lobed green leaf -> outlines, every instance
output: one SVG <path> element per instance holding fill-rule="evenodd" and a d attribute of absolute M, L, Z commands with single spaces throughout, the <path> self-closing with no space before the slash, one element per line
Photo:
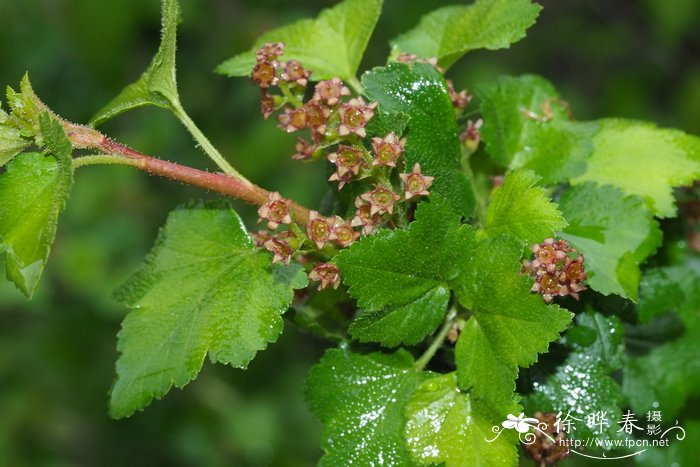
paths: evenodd
<path fill-rule="evenodd" d="M 557 183 L 582 174 L 586 167 L 586 159 L 592 150 L 592 138 L 599 126 L 594 122 L 569 122 L 569 109 L 550 82 L 536 75 L 524 75 L 517 77 L 502 77 L 492 84 L 477 88 L 477 94 L 480 100 L 484 123 L 481 134 L 488 152 L 494 161 L 500 165 L 511 169 L 524 168 L 533 170 L 544 179 L 544 183 Z"/>
<path fill-rule="evenodd" d="M 306 277 L 299 266 L 271 266 L 269 255 L 256 248 L 235 211 L 224 205 L 203 205 L 175 210 L 171 213 L 144 265 L 117 293 L 118 298 L 132 309 L 123 322 L 118 347 L 121 355 L 117 363 L 117 378 L 111 392 L 110 410 L 114 417 L 125 417 L 149 404 L 152 399 L 162 397 L 173 385 L 181 389 L 197 376 L 207 353 L 212 361 L 245 368 L 258 352 L 277 339 L 283 328 L 282 315 L 293 300 L 293 289 L 306 286 Z"/>
<path fill-rule="evenodd" d="M 521 242 L 505 236 L 485 240 L 477 244 L 468 261 L 462 265 L 463 271 L 455 283 L 455 293 L 461 304 L 473 313 L 464 326 L 457 344 L 455 352 L 459 384 L 462 389 L 471 390 L 474 395 L 496 404 L 506 403 L 512 399 L 518 368 L 528 366 L 537 360 L 537 354 L 547 351 L 548 344 L 559 337 L 559 333 L 565 329 L 571 320 L 572 314 L 554 305 L 546 305 L 540 296 L 530 293 L 531 281 L 520 273 Z"/>
<path fill-rule="evenodd" d="M 588 159 L 586 171 L 572 180 L 574 185 L 590 181 L 600 184 L 609 184 L 619 188 L 626 194 L 641 196 L 654 215 L 661 217 L 673 217 L 676 213 L 673 195 L 673 187 L 688 185 L 700 177 L 700 138 L 675 130 L 657 128 L 654 124 L 618 119 L 608 119 L 600 121 L 598 130 L 593 139 L 593 150 Z"/>
<path fill-rule="evenodd" d="M 437 328 L 446 312 L 450 294 L 450 283 L 459 275 L 461 266 L 466 260 L 474 238 L 473 230 L 468 226 L 460 224 L 460 216 L 453 213 L 446 201 L 432 196 L 430 203 L 420 203 L 416 212 L 416 220 L 405 230 L 384 230 L 374 236 L 364 238 L 338 254 L 335 259 L 345 284 L 349 286 L 349 294 L 358 300 L 359 307 L 365 310 L 351 325 L 349 331 L 352 336 L 364 342 L 377 342 L 390 347 L 403 343 L 409 345 L 418 343 Z"/>
<path fill-rule="evenodd" d="M 323 10 L 316 19 L 304 19 L 286 26 L 270 31 L 261 36 L 248 51 L 237 55 L 219 65 L 216 70 L 220 74 L 235 77 L 246 76 L 250 74 L 255 65 L 255 51 L 267 42 L 283 42 L 286 48 L 282 59 L 294 59 L 313 72 L 312 79 L 319 80 L 337 77 L 350 82 L 356 82 L 356 75 L 365 49 L 381 12 L 383 0 L 345 0 L 331 8 Z"/>
<path fill-rule="evenodd" d="M 63 210 L 73 182 L 73 172 L 71 154 L 72 147 L 64 132 L 62 125 L 44 112 L 39 119 L 42 136 L 47 146 L 48 154 L 32 153 L 21 154 L 8 164 L 5 172 L 0 175 L 0 251 L 5 254 L 6 270 L 7 276 L 27 297 L 31 297 L 44 270 L 55 235 L 59 214 Z"/>
<path fill-rule="evenodd" d="M 392 40 L 392 45 L 397 51 L 415 54 L 423 58 L 437 58 L 442 67 L 448 68 L 467 52 L 478 49 L 496 50 L 505 48 L 525 37 L 527 29 L 534 24 L 542 8 L 541 6 L 528 0 L 476 0 L 473 4 L 447 6 L 433 11 L 423 17 L 415 28 Z"/>
<path fill-rule="evenodd" d="M 518 455 L 515 446 L 517 440 L 513 432 L 506 432 L 497 438 L 492 429 L 506 419 L 507 414 L 520 414 L 520 407 L 513 403 L 501 406 L 495 409 L 469 394 L 459 390 L 455 373 L 449 373 L 426 380 L 417 388 L 406 405 L 406 426 L 404 432 L 413 460 L 419 465 L 431 465 L 444 463 L 445 467 L 513 466 L 517 464 Z"/>
<path fill-rule="evenodd" d="M 366 355 L 356 354 L 347 349 L 329 349 L 320 362 L 312 368 L 305 385 L 307 400 L 311 409 L 319 418 L 324 425 L 321 444 L 324 454 L 320 461 L 320 466 L 375 465 L 410 465 L 411 460 L 403 434 L 405 422 L 405 407 L 415 388 L 431 374 L 415 370 L 413 359 L 409 353 L 402 349 L 392 354 L 373 353 Z"/>
<path fill-rule="evenodd" d="M 496 189 L 492 196 L 486 215 L 484 230 L 489 237 L 495 237 L 506 234 L 526 244 L 538 243 L 548 237 L 552 237 L 554 233 L 566 227 L 567 223 L 562 216 L 555 203 L 551 202 L 544 189 L 535 185 L 540 179 L 533 171 L 517 170 L 507 174 L 502 185 Z"/>
<path fill-rule="evenodd" d="M 588 273 L 588 285 L 604 295 L 615 294 L 636 301 L 639 282 L 641 275 L 639 265 L 661 245 L 662 235 L 658 225 L 640 197 L 634 196 L 627 196 L 615 187 L 586 183 L 571 188 L 562 196 L 559 206 L 570 225 L 559 235 L 578 249 L 585 256 L 585 266 Z"/>
<path fill-rule="evenodd" d="M 391 63 L 387 66 L 376 68 L 362 75 L 362 83 L 368 98 L 379 102 L 379 109 L 388 112 L 403 112 L 409 116 L 406 135 L 407 139 L 404 156 L 408 171 L 416 163 L 420 163 L 423 174 L 436 177 L 430 191 L 448 199 L 454 211 L 470 217 L 475 205 L 473 189 L 470 181 L 461 169 L 461 151 L 454 109 L 443 77 L 431 64 L 417 63 L 411 66 L 401 63 Z"/>
<path fill-rule="evenodd" d="M 534 383 L 533 392 L 526 397 L 524 404 L 528 413 L 543 412 L 570 414 L 575 429 L 568 432 L 568 436 L 577 439 L 595 438 L 600 439 L 617 439 L 621 437 L 617 422 L 621 419 L 623 396 L 620 386 L 611 376 L 612 372 L 621 368 L 624 355 L 623 327 L 621 321 L 615 316 L 608 317 L 596 312 L 588 311 L 577 316 L 576 325 L 569 330 L 564 339 L 571 351 L 565 361 L 558 366 L 554 373 L 545 380 Z M 587 416 L 596 412 L 604 413 L 606 423 L 598 426 Z M 574 339 L 585 334 L 590 336 L 590 340 Z"/>

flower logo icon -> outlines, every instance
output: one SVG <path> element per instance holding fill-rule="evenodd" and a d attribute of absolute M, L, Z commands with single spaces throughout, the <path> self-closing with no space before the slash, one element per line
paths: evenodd
<path fill-rule="evenodd" d="M 515 428 L 519 433 L 527 433 L 532 425 L 530 424 L 535 424 L 539 423 L 539 420 L 534 418 L 525 418 L 524 413 L 520 413 L 517 417 L 515 415 L 509 414 L 507 416 L 507 420 L 502 422 L 502 426 L 507 429 L 511 429 Z"/>

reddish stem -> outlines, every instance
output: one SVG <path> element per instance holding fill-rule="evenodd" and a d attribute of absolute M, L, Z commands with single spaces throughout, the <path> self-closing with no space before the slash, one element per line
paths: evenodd
<path fill-rule="evenodd" d="M 219 173 L 211 173 L 167 161 L 142 154 L 104 136 L 100 135 L 99 141 L 96 137 L 89 146 L 99 149 L 109 154 L 123 156 L 131 161 L 128 164 L 150 174 L 155 175 L 213 191 L 259 206 L 265 204 L 272 193 L 250 182 Z M 309 222 L 309 210 L 295 202 L 290 201 L 289 205 L 295 221 L 303 225 Z"/>

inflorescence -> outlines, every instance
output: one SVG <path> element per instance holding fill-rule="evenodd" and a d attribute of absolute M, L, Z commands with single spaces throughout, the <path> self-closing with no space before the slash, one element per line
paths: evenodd
<path fill-rule="evenodd" d="M 522 272 L 534 278 L 535 282 L 531 288 L 532 292 L 541 294 L 546 303 L 551 303 L 556 296 L 565 296 L 569 295 L 578 300 L 578 293 L 587 289 L 582 283 L 587 277 L 584 265 L 584 256 L 571 246 L 564 240 L 556 240 L 552 238 L 547 238 L 541 243 L 530 246 L 535 258 L 530 261 L 523 260 Z"/>
<path fill-rule="evenodd" d="M 258 211 L 260 222 L 266 221 L 267 229 L 253 235 L 257 244 L 273 253 L 273 262 L 289 263 L 294 255 L 301 254 L 306 263 L 314 257 L 328 257 L 337 249 L 348 247 L 362 235 L 373 235 L 379 228 L 395 226 L 396 206 L 412 201 L 417 197 L 429 195 L 435 177 L 423 174 L 420 164 L 407 165 L 404 157 L 406 139 L 392 131 L 385 135 L 367 135 L 367 124 L 376 114 L 378 102 L 366 102 L 361 96 L 353 97 L 349 89 L 339 77 L 319 81 L 308 91 L 312 73 L 295 60 L 280 61 L 285 49 L 284 43 L 266 43 L 256 53 L 256 64 L 251 74 L 252 81 L 261 89 L 261 112 L 266 119 L 278 110 L 278 127 L 289 134 L 308 130 L 309 138 L 298 137 L 292 159 L 307 161 L 327 159 L 335 168 L 328 180 L 337 183 L 338 190 L 342 190 L 347 184 L 359 181 L 367 183 L 371 189 L 359 194 L 354 200 L 354 214 L 347 220 L 339 216 L 327 217 L 313 210 L 306 226 L 296 225 L 288 201 L 275 192 Z M 337 267 L 331 263 L 320 262 L 313 267 L 309 275 L 311 279 L 320 282 L 319 289 L 338 286 L 340 278 Z M 452 82 L 448 80 L 448 90 L 455 109 L 460 111 L 469 104 L 471 97 L 466 91 L 457 92 Z M 462 139 L 465 147 L 478 145 L 478 123 L 470 122 Z M 423 61 L 431 64 L 440 70 L 435 59 L 419 60 L 414 56 L 402 54 L 396 60 L 408 63 Z M 404 216 L 408 209 L 402 208 L 400 211 Z M 288 230 L 277 230 L 286 225 Z"/>

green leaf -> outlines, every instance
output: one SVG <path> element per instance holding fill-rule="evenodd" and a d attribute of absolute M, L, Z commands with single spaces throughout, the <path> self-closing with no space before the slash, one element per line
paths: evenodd
<path fill-rule="evenodd" d="M 508 414 L 519 414 L 520 410 L 516 403 L 494 409 L 467 393 L 460 392 L 454 372 L 429 379 L 418 387 L 406 406 L 406 415 L 407 421 L 404 433 L 413 459 L 418 465 L 428 465 L 444 463 L 445 467 L 467 466 L 471 467 L 492 466 L 517 466 L 518 455 L 515 446 L 517 441 L 513 431 L 509 430 L 492 442 L 487 442 L 496 436 L 492 430 L 492 426 L 499 426 Z"/>
<path fill-rule="evenodd" d="M 536 186 L 540 178 L 532 171 L 518 170 L 507 174 L 504 180 L 503 185 L 496 189 L 492 197 L 485 219 L 485 233 L 491 237 L 496 237 L 502 234 L 507 234 L 525 244 L 538 243 L 548 237 L 552 237 L 555 232 L 566 227 L 567 223 L 557 209 L 557 205 L 551 202 L 543 188 Z"/>
<path fill-rule="evenodd" d="M 366 125 L 367 138 L 376 137 L 383 137 L 392 132 L 399 136 L 403 134 L 410 118 L 405 112 L 386 112 L 380 109 L 378 109 L 375 114 Z"/>
<path fill-rule="evenodd" d="M 287 267 L 271 266 L 269 255 L 255 247 L 237 214 L 228 206 L 204 205 L 196 207 L 179 209 L 171 213 L 144 265 L 117 293 L 118 298 L 132 309 L 123 322 L 118 347 L 121 355 L 117 363 L 117 378 L 111 393 L 110 409 L 114 417 L 125 417 L 149 404 L 153 398 L 161 398 L 174 385 L 180 389 L 195 378 L 207 353 L 212 361 L 245 368 L 257 352 L 276 340 L 283 328 L 282 316 L 293 299 L 293 289 L 306 286 L 306 278 L 298 265 Z"/>
<path fill-rule="evenodd" d="M 637 291 L 641 274 L 639 266 L 660 244 L 662 235 L 658 225 L 642 200 L 635 196 L 626 196 L 619 190 L 611 186 L 601 186 L 591 183 L 586 183 L 571 188 L 562 196 L 559 206 L 570 225 L 559 235 L 578 249 L 585 256 L 585 266 L 588 273 L 588 286 L 605 295 L 616 294 L 633 300 L 637 300 Z"/>
<path fill-rule="evenodd" d="M 429 64 L 417 63 L 412 66 L 401 63 L 391 63 L 386 67 L 375 68 L 361 77 L 368 99 L 379 101 L 380 109 L 387 112 L 405 112 L 410 118 L 407 127 L 407 140 L 404 154 L 406 165 L 409 169 L 417 162 L 421 164 L 422 173 L 436 177 L 430 192 L 446 197 L 455 211 L 469 217 L 474 209 L 475 201 L 471 183 L 464 174 L 461 168 L 461 152 L 455 115 L 446 84 L 441 74 Z"/>
<path fill-rule="evenodd" d="M 541 296 L 530 293 L 531 280 L 520 273 L 522 243 L 506 236 L 484 240 L 476 246 L 470 259 L 461 266 L 465 269 L 456 282 L 455 292 L 460 303 L 474 314 L 463 327 L 455 352 L 460 388 L 471 389 L 476 397 L 484 398 L 497 404 L 507 402 L 512 398 L 519 366 L 524 368 L 535 362 L 538 354 L 546 351 L 549 343 L 559 337 L 559 333 L 567 327 L 572 315 L 556 305 L 546 305 Z"/>
<path fill-rule="evenodd" d="M 654 317 L 669 311 L 676 311 L 683 316 L 687 316 L 694 310 L 700 309 L 700 276 L 687 266 L 674 266 L 670 267 L 648 269 L 641 280 L 638 310 L 639 320 L 643 323 L 650 323 Z"/>
<path fill-rule="evenodd" d="M 637 357 L 630 357 L 626 360 L 623 370 L 623 393 L 635 413 L 645 413 L 650 410 L 659 410 L 663 412 L 666 421 L 670 421 L 680 413 L 688 398 L 700 396 L 700 326 L 700 312 L 695 311 L 691 323 L 687 323 L 685 333 L 679 338 L 651 350 L 648 354 Z"/>
<path fill-rule="evenodd" d="M 4 166 L 7 163 L 29 146 L 31 142 L 23 138 L 20 131 L 16 129 L 3 126 L 0 126 L 0 167 Z"/>
<path fill-rule="evenodd" d="M 424 16 L 416 27 L 393 40 L 391 45 L 399 51 L 415 54 L 423 58 L 438 58 L 442 67 L 448 68 L 469 51 L 483 48 L 493 50 L 507 48 L 524 37 L 527 29 L 534 24 L 542 8 L 541 6 L 528 0 L 476 0 L 473 4 L 448 6 L 436 10 Z"/>
<path fill-rule="evenodd" d="M 477 88 L 477 94 L 480 100 L 484 123 L 481 134 L 489 154 L 499 165 L 512 169 L 525 168 L 533 170 L 544 179 L 545 183 L 557 183 L 583 173 L 586 166 L 586 159 L 592 150 L 592 138 L 599 126 L 594 122 L 569 122 L 568 109 L 551 83 L 543 78 L 531 74 L 518 77 L 502 77 L 492 84 Z"/>
<path fill-rule="evenodd" d="M 356 82 L 356 74 L 366 47 L 381 12 L 383 0 L 345 0 L 331 8 L 323 10 L 316 19 L 305 19 L 268 32 L 259 38 L 251 49 L 224 62 L 217 67 L 216 72 L 229 76 L 248 76 L 255 65 L 255 51 L 267 42 L 284 42 L 286 47 L 283 59 L 295 59 L 313 72 L 312 79 L 319 80 L 337 77 L 350 82 Z"/>
<path fill-rule="evenodd" d="M 332 349 L 327 351 L 320 363 L 313 367 L 306 382 L 306 397 L 311 409 L 319 418 L 324 425 L 321 447 L 325 453 L 320 462 L 320 466 L 410 465 L 410 458 L 403 435 L 405 406 L 417 386 L 431 374 L 415 370 L 412 356 L 403 349 L 391 354 L 376 353 L 365 355 L 355 354 L 347 349 Z"/>
<path fill-rule="evenodd" d="M 3 125 L 9 129 L 13 129 L 19 131 L 19 136 L 29 139 L 36 139 L 37 144 L 43 145 L 42 130 L 41 128 L 40 117 L 42 113 L 48 110 L 36 95 L 30 82 L 28 74 L 25 74 L 20 82 L 19 93 L 10 87 L 7 88 L 7 102 L 11 112 L 9 116 L 5 115 Z M 49 112 L 52 116 L 56 116 Z"/>
<path fill-rule="evenodd" d="M 580 184 L 588 181 L 616 186 L 627 194 L 633 194 L 642 197 L 653 214 L 660 217 L 673 217 L 676 212 L 673 195 L 673 187 L 688 185 L 700 177 L 700 138 L 675 130 L 658 128 L 652 124 L 626 120 L 609 119 L 600 121 L 600 127 L 593 140 L 594 148 L 589 158 L 586 172 L 572 180 L 572 184 Z"/>
<path fill-rule="evenodd" d="M 460 224 L 460 216 L 453 213 L 444 200 L 433 197 L 429 203 L 424 202 L 418 205 L 415 221 L 405 230 L 384 230 L 375 236 L 365 237 L 337 255 L 335 261 L 339 267 L 344 283 L 348 285 L 350 295 L 358 300 L 359 307 L 367 310 L 354 321 L 349 330 L 352 336 L 364 342 L 379 342 L 386 346 L 395 346 L 401 343 L 408 345 L 416 344 L 435 331 L 447 310 L 449 298 L 449 283 L 457 277 L 461 265 L 466 259 L 473 240 L 473 230 L 468 226 Z"/>
<path fill-rule="evenodd" d="M 73 182 L 73 173 L 71 155 L 71 145 L 66 136 L 61 124 L 51 119 L 48 114 L 42 114 L 40 121 L 41 130 L 50 154 L 29 153 L 18 156 L 7 165 L 6 172 L 0 175 L 0 252 L 4 252 L 7 276 L 27 297 L 31 297 L 37 285 L 46 264 L 55 235 L 59 213 L 63 210 Z"/>
<path fill-rule="evenodd" d="M 640 286 L 640 296 L 639 311 L 641 320 L 646 321 L 664 312 L 675 310 L 685 326 L 684 334 L 676 339 L 654 348 L 645 355 L 626 358 L 623 373 L 623 391 L 633 409 L 639 412 L 645 412 L 649 410 L 661 410 L 668 421 L 679 413 L 687 399 L 694 396 L 700 396 L 700 309 L 700 275 L 686 266 L 676 266 L 664 268 L 653 269 L 647 272 Z"/>
<path fill-rule="evenodd" d="M 152 105 L 167 109 L 179 108 L 179 98 L 176 79 L 176 47 L 177 25 L 179 18 L 180 8 L 177 0 L 162 0 L 162 20 L 161 43 L 150 65 L 137 81 L 124 88 L 121 93 L 101 109 L 91 118 L 90 126 L 96 126 L 126 111 L 143 106 Z"/>
<path fill-rule="evenodd" d="M 576 326 L 568 331 L 564 340 L 572 351 L 567 358 L 546 381 L 535 382 L 533 391 L 525 400 L 524 404 L 528 413 L 533 413 L 537 411 L 568 414 L 578 420 L 571 421 L 576 430 L 572 430 L 567 434 L 574 439 L 596 438 L 601 439 L 616 439 L 620 438 L 618 421 L 621 417 L 621 406 L 623 398 L 620 386 L 610 375 L 613 371 L 621 368 L 624 355 L 624 344 L 622 323 L 616 316 L 607 317 L 591 311 L 577 315 Z M 605 412 L 607 423 L 598 427 L 586 417 L 595 412 Z M 579 343 L 572 338 L 585 332 L 593 336 L 592 342 Z"/>

